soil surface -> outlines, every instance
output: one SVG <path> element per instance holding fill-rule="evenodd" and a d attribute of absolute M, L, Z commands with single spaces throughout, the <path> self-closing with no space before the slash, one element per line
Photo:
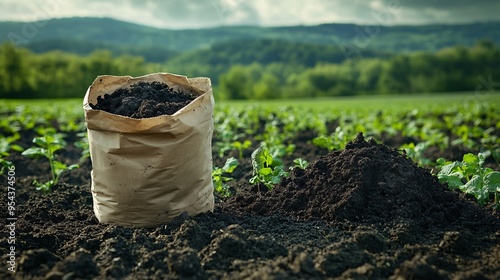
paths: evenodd
<path fill-rule="evenodd" d="M 180 91 L 175 91 L 166 84 L 158 82 L 140 82 L 131 85 L 129 88 L 121 88 L 110 94 L 105 94 L 104 97 L 99 96 L 96 104 L 89 104 L 93 109 L 106 111 L 115 114 L 140 119 L 173 114 L 194 100 L 198 96 Z"/>
<path fill-rule="evenodd" d="M 7 272 L 9 240 L 4 229 L 0 242 L 1 279 L 234 279 L 500 279 L 500 215 L 489 208 L 481 208 L 472 200 L 439 184 L 429 171 L 418 167 L 398 151 L 372 141 L 365 141 L 361 134 L 343 150 L 326 153 L 321 150 L 304 150 L 292 158 L 303 157 L 311 162 L 306 170 L 294 169 L 290 177 L 270 191 L 264 186 L 250 186 L 245 179 L 252 175 L 242 171 L 234 172 L 237 184 L 233 189 L 235 195 L 227 200 L 217 199 L 214 212 L 191 217 L 185 214 L 166 224 L 153 228 L 138 228 L 99 224 L 93 213 L 90 180 L 91 162 L 87 159 L 79 169 L 63 173 L 60 183 L 51 194 L 43 195 L 30 185 L 34 178 L 41 181 L 49 179 L 48 161 L 27 159 L 13 152 L 10 158 L 16 169 L 16 253 L 17 275 Z M 73 163 L 80 157 L 80 150 L 68 148 L 58 157 L 62 162 Z M 2 194 L 0 209 L 8 209 L 6 195 Z M 1 220 L 6 221 L 7 213 L 2 210 Z"/>

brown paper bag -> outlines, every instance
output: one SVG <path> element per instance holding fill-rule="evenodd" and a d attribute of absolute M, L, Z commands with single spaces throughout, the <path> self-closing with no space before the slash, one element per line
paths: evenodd
<path fill-rule="evenodd" d="M 92 180 L 91 188 L 95 215 L 100 222 L 149 227 L 164 223 L 185 212 L 191 215 L 213 210 L 214 202 L 212 177 L 212 155 L 213 113 L 214 101 L 209 78 L 190 78 L 171 74 L 157 73 L 135 78 L 128 76 L 99 76 L 88 89 L 83 102 L 93 169 L 91 174 Z M 164 82 L 173 88 L 191 92 L 199 96 L 189 104 L 172 115 L 165 115 L 153 118 L 135 119 L 92 109 L 89 104 L 97 104 L 97 97 L 113 93 L 117 88 L 127 87 L 140 81 L 153 81 Z"/>

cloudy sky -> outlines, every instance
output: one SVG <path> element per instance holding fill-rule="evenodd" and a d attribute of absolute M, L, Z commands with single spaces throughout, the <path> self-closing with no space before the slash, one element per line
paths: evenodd
<path fill-rule="evenodd" d="M 387 25 L 404 24 L 451 23 L 463 23 L 483 21 L 500 20 L 500 0 L 341 0 L 203 0 L 41 0 L 20 1 L 16 0 L 0 0 L 0 21 L 29 21 L 53 18 L 80 16 L 110 17 L 118 19 L 163 28 L 175 29 L 188 28 L 202 28 L 225 25 L 254 25 L 269 26 L 332 23 L 383 24 Z"/>

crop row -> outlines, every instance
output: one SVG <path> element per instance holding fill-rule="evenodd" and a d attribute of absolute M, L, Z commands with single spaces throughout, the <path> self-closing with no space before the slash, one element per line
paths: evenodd
<path fill-rule="evenodd" d="M 427 110 L 419 109 L 397 112 L 380 110 L 371 112 L 359 111 L 319 112 L 294 106 L 274 108 L 262 106 L 250 106 L 240 109 L 226 105 L 216 106 L 213 146 L 214 165 L 213 178 L 217 192 L 223 197 L 231 194 L 229 182 L 234 179 L 232 174 L 236 168 L 251 169 L 252 177 L 247 179 L 248 183 L 265 185 L 270 188 L 288 174 L 289 168 L 305 168 L 308 161 L 315 159 L 308 152 L 313 149 L 327 152 L 344 148 L 347 142 L 354 139 L 359 132 L 370 138 L 402 151 L 421 166 L 431 169 L 445 182 L 451 187 L 460 189 L 476 196 L 481 203 L 486 203 L 491 195 L 499 206 L 498 197 L 500 186 L 495 185 L 500 159 L 500 113 L 492 103 L 464 103 L 439 109 Z M 56 153 L 71 144 L 82 151 L 81 161 L 89 160 L 88 145 L 82 109 L 69 106 L 19 106 L 4 102 L 0 110 L 0 161 L 3 172 L 10 164 L 9 153 L 21 153 L 25 156 L 35 158 L 45 157 L 50 163 L 53 178 L 48 182 L 36 182 L 38 189 L 49 192 L 51 186 L 55 185 L 61 173 L 76 167 L 75 162 L 62 162 L 56 158 Z M 475 192 L 469 183 L 479 171 L 484 184 L 474 185 L 481 190 Z M 476 157 L 474 168 L 466 168 L 467 164 L 472 165 L 469 153 Z"/>

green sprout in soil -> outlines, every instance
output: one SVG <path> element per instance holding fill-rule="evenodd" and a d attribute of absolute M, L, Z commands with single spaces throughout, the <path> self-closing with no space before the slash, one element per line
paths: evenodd
<path fill-rule="evenodd" d="M 431 160 L 427 159 L 424 155 L 425 150 L 426 150 L 429 145 L 427 142 L 420 142 L 416 144 L 412 142 L 410 143 L 404 144 L 400 146 L 399 150 L 404 150 L 406 155 L 407 156 L 421 167 L 423 166 L 427 166 L 431 164 Z"/>
<path fill-rule="evenodd" d="M 479 204 L 483 206 L 490 201 L 490 196 L 494 197 L 494 208 L 500 208 L 500 173 L 489 168 L 483 166 L 486 157 L 481 153 L 477 155 L 469 153 L 464 155 L 462 161 L 449 162 L 441 158 L 437 160 L 437 164 L 442 166 L 441 171 L 437 174 L 438 178 L 441 183 L 446 183 L 450 189 L 459 189 L 465 193 L 473 195 L 477 200 Z"/>
<path fill-rule="evenodd" d="M 335 143 L 331 137 L 325 135 L 321 135 L 313 139 L 312 143 L 316 146 L 322 148 L 326 148 L 329 152 L 333 151 L 336 147 Z"/>
<path fill-rule="evenodd" d="M 294 168 L 295 167 L 302 169 L 306 169 L 309 164 L 307 161 L 301 158 L 298 158 L 293 161 L 294 165 L 295 164 Z"/>
<path fill-rule="evenodd" d="M 77 164 L 75 164 L 68 166 L 61 162 L 56 160 L 56 152 L 64 147 L 65 143 L 61 137 L 56 135 L 48 135 L 41 137 L 37 137 L 33 139 L 33 143 L 39 147 L 32 147 L 25 150 L 22 154 L 23 155 L 28 157 L 37 159 L 38 158 L 44 157 L 48 159 L 50 164 L 52 179 L 44 183 L 39 182 L 35 180 L 33 182 L 37 189 L 45 193 L 49 193 L 52 189 L 58 183 L 60 176 L 63 172 L 68 170 L 72 170 L 79 167 Z"/>
<path fill-rule="evenodd" d="M 238 161 L 233 157 L 227 159 L 223 167 L 215 167 L 212 173 L 212 178 L 214 186 L 215 191 L 223 197 L 229 197 L 231 194 L 229 185 L 225 183 L 234 179 L 233 178 L 224 176 L 226 174 L 232 174 L 235 169 L 238 165 Z"/>
<path fill-rule="evenodd" d="M 272 156 L 267 148 L 261 146 L 251 154 L 251 159 L 253 170 L 253 177 L 248 181 L 252 184 L 260 183 L 266 186 L 269 190 L 273 189 L 274 185 L 280 183 L 283 177 L 288 177 L 288 173 L 284 171 L 283 162 L 277 158 Z"/>
<path fill-rule="evenodd" d="M 24 151 L 22 150 L 24 149 L 20 146 L 12 143 L 20 138 L 19 134 L 15 134 L 15 136 L 6 137 L 4 138 L 0 138 L 0 176 L 9 166 L 13 165 L 11 164 L 13 163 L 5 159 L 10 155 L 10 151 L 12 150 L 20 152 Z"/>
<path fill-rule="evenodd" d="M 244 142 L 236 141 L 234 141 L 231 145 L 232 147 L 238 151 L 239 158 L 242 159 L 243 157 L 243 151 L 249 148 L 252 144 L 253 143 L 249 140 L 245 140 Z"/>

